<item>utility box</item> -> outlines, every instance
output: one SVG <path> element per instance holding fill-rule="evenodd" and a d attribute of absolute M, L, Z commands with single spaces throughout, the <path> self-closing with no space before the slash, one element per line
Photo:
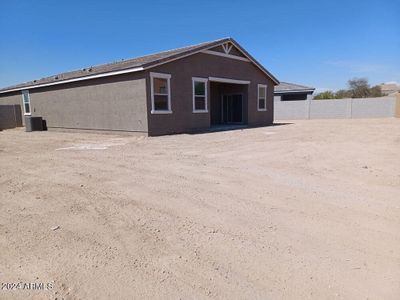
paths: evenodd
<path fill-rule="evenodd" d="M 42 117 L 36 117 L 28 116 L 26 117 L 25 118 L 25 124 L 26 132 L 39 131 L 43 131 L 43 122 Z"/>

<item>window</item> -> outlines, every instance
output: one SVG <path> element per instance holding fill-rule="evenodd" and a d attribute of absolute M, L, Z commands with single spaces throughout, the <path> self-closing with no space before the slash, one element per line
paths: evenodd
<path fill-rule="evenodd" d="M 203 78 L 192 78 L 193 86 L 193 112 L 195 113 L 208 112 L 207 107 L 207 84 L 208 80 Z"/>
<path fill-rule="evenodd" d="M 152 111 L 150 112 L 154 114 L 163 113 L 172 113 L 171 108 L 170 82 L 171 74 L 151 73 L 150 72 L 151 84 Z"/>
<path fill-rule="evenodd" d="M 258 103 L 257 110 L 260 111 L 265 111 L 267 110 L 266 106 L 267 92 L 267 86 L 265 85 L 259 84 L 258 87 Z"/>
<path fill-rule="evenodd" d="M 31 107 L 30 102 L 29 91 L 25 90 L 27 91 L 22 91 L 22 95 L 24 110 L 24 114 L 27 115 L 31 115 Z"/>

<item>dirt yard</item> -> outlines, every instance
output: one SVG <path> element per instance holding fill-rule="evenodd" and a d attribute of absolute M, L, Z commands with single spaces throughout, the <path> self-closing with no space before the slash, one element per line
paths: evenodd
<path fill-rule="evenodd" d="M 26 133 L 21 129 L 0 132 L 0 277 L 2 285 L 0 299 L 195 299 L 400 299 L 400 119 L 354 120 L 298 121 L 286 125 L 194 135 L 180 135 L 151 138 L 109 134 L 48 132 Z"/>

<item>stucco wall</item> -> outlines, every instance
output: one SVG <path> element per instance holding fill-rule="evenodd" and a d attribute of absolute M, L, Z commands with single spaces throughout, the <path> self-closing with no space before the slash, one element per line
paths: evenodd
<path fill-rule="evenodd" d="M 3 129 L 8 129 L 22 126 L 22 122 L 21 105 L 17 104 L 10 105 L 6 105 L 0 104 L 0 130 Z"/>
<path fill-rule="evenodd" d="M 274 85 L 271 79 L 250 62 L 200 53 L 152 68 L 142 72 L 89 80 L 55 86 L 39 88 L 30 90 L 30 95 L 32 116 L 40 116 L 45 119 L 49 128 L 60 128 L 134 131 L 147 132 L 151 135 L 156 135 L 185 132 L 211 127 L 210 82 L 208 82 L 208 113 L 193 113 L 192 86 L 192 77 L 219 77 L 240 80 L 250 81 L 250 85 L 234 85 L 231 90 L 240 90 L 244 97 L 244 121 L 251 126 L 267 125 L 273 123 L 273 93 Z M 151 114 L 150 72 L 155 72 L 171 74 L 171 98 L 172 114 Z M 267 99 L 267 111 L 257 111 L 257 84 L 264 84 L 268 86 Z M 0 95 L 0 101 L 9 104 L 22 104 L 21 92 L 16 94 Z"/>
<path fill-rule="evenodd" d="M 30 90 L 30 95 L 32 116 L 40 116 L 45 119 L 49 128 L 93 129 L 94 130 L 115 130 L 147 132 L 147 119 L 146 92 L 145 81 L 143 72 L 134 74 L 128 74 L 84 81 Z M 14 97 L 0 97 L 0 102 L 12 101 Z M 21 94 L 18 95 L 21 104 Z"/>
<path fill-rule="evenodd" d="M 210 89 L 210 81 L 208 84 L 208 103 L 209 113 L 193 113 L 192 94 L 192 77 L 218 77 L 249 81 L 247 97 L 248 106 L 247 119 L 249 125 L 253 126 L 273 124 L 273 92 L 274 86 L 272 81 L 256 67 L 252 63 L 223 57 L 199 53 L 173 62 L 155 67 L 147 71 L 147 82 L 149 133 L 151 135 L 157 135 L 192 131 L 201 128 L 208 128 L 210 125 L 210 96 L 212 92 Z M 172 114 L 151 114 L 150 72 L 154 72 L 171 74 L 171 102 Z M 268 86 L 267 102 L 267 111 L 257 111 L 257 84 L 265 84 Z"/>
<path fill-rule="evenodd" d="M 16 118 L 19 118 L 18 124 L 24 124 L 23 111 L 23 105 L 21 92 L 11 92 L 13 93 L 1 94 L 0 95 L 0 105 L 19 105 L 20 107 L 21 108 L 17 111 L 21 113 L 20 114 L 19 116 L 16 116 Z"/>
<path fill-rule="evenodd" d="M 20 92 L 13 92 L 15 93 L 1 94 L 0 95 L 0 105 L 13 105 L 15 104 L 22 105 L 22 97 Z"/>

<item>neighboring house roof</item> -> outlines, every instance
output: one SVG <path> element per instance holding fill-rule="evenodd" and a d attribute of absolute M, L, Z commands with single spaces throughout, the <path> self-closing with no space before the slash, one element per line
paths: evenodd
<path fill-rule="evenodd" d="M 230 42 L 245 56 L 272 80 L 275 84 L 279 84 L 278 80 L 258 62 L 232 38 L 224 38 L 218 40 L 185 47 L 144 56 L 115 62 L 81 69 L 56 75 L 0 89 L 0 93 L 2 93 L 46 86 L 90 79 L 141 71 L 178 59 Z"/>
<path fill-rule="evenodd" d="M 384 83 L 380 85 L 382 93 L 390 95 L 395 94 L 398 92 L 400 92 L 400 85 L 398 85 L 395 83 Z"/>
<path fill-rule="evenodd" d="M 311 87 L 309 87 L 297 84 L 284 82 L 280 82 L 280 84 L 276 86 L 275 85 L 274 93 L 289 93 L 294 92 L 292 93 L 301 92 L 307 92 L 311 93 L 314 92 L 315 88 Z"/>

